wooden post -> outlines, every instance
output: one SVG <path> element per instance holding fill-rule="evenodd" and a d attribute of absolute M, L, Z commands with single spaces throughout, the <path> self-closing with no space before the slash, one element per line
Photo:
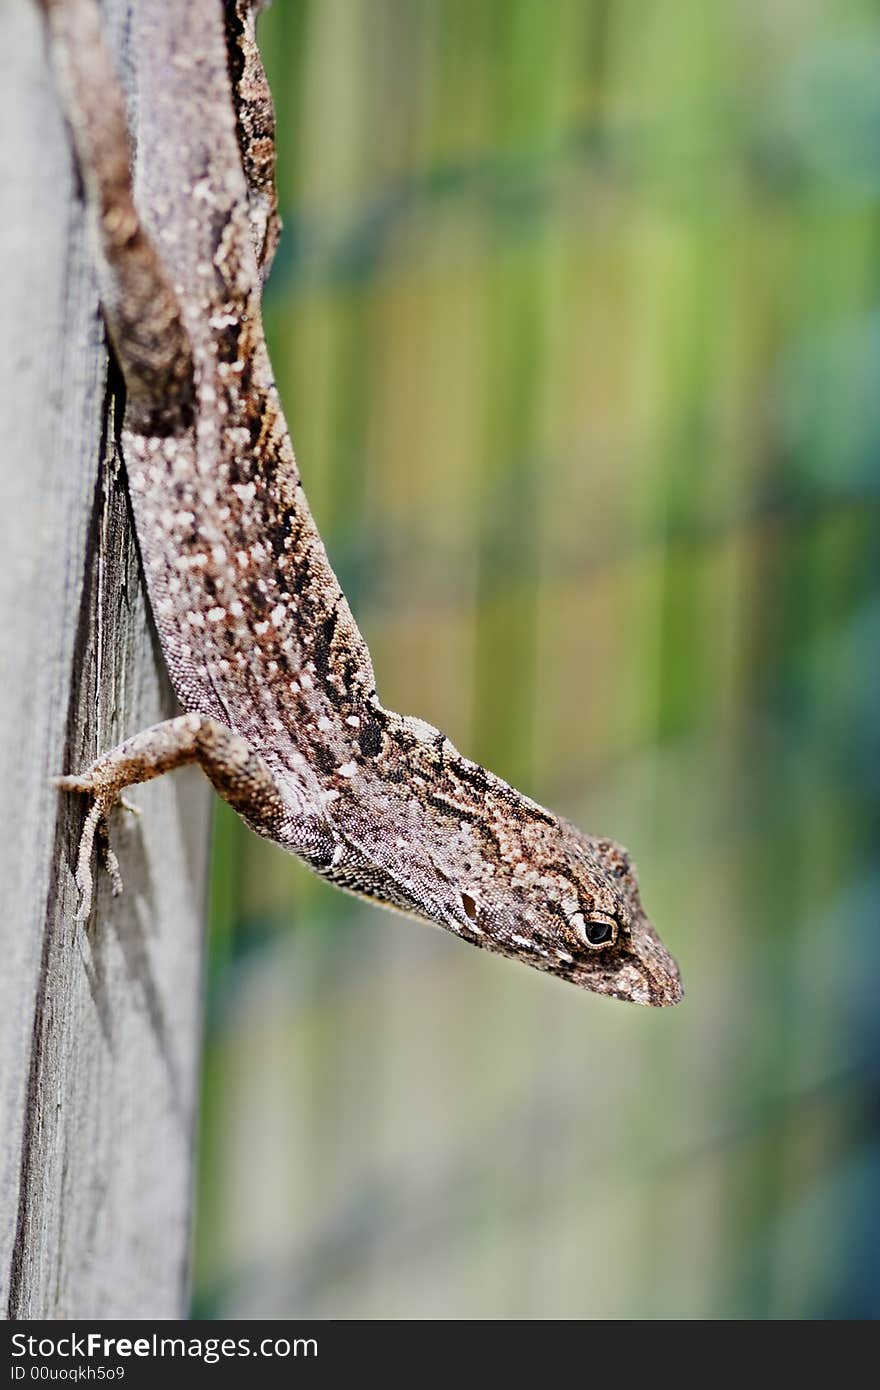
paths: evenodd
<path fill-rule="evenodd" d="M 186 1315 L 209 791 L 199 773 L 176 774 L 135 790 L 142 818 L 118 816 L 112 829 L 127 891 L 113 900 L 103 873 L 91 923 L 77 924 L 72 868 L 85 805 L 52 789 L 51 775 L 84 766 L 98 751 L 175 710 L 145 605 L 126 501 L 113 456 L 112 391 L 90 252 L 70 149 L 47 61 L 41 17 L 34 0 L 4 0 L 0 22 L 0 313 L 0 729 L 0 1311 L 14 1318 L 177 1317 Z M 111 37 L 125 34 L 129 0 L 107 0 L 103 7 Z M 137 68 L 137 54 L 128 54 L 119 71 Z"/>

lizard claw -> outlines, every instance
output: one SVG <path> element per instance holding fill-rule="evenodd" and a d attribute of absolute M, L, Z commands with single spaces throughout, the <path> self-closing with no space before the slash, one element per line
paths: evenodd
<path fill-rule="evenodd" d="M 123 892 L 123 883 L 118 860 L 110 842 L 108 820 L 110 813 L 117 804 L 137 815 L 141 810 L 115 792 L 102 791 L 86 774 L 81 776 L 60 776 L 53 779 L 56 787 L 64 791 L 81 793 L 94 798 L 83 826 L 77 857 L 75 881 L 80 894 L 80 903 L 74 919 L 79 922 L 86 922 L 91 914 L 94 890 L 92 863 L 93 850 L 97 841 L 102 861 L 110 877 L 112 895 L 117 896 Z"/>
<path fill-rule="evenodd" d="M 111 890 L 114 897 L 122 894 L 124 887 L 118 859 L 111 845 L 106 817 L 101 817 L 97 829 L 97 836 L 102 859 L 111 881 Z"/>
<path fill-rule="evenodd" d="M 80 903 L 74 919 L 80 922 L 87 921 L 91 913 L 93 894 L 92 852 L 96 833 L 100 840 L 109 845 L 106 821 L 106 809 L 99 798 L 94 799 L 84 823 L 79 845 L 75 875 L 75 881 L 80 893 Z"/>

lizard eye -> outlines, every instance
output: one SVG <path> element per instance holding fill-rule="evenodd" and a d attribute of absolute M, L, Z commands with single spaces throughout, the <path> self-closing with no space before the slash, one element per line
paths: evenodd
<path fill-rule="evenodd" d="M 611 944 L 615 941 L 617 932 L 617 925 L 613 918 L 597 917 L 586 919 L 578 912 L 570 920 L 570 924 L 586 944 L 593 948 L 600 948 Z"/>
<path fill-rule="evenodd" d="M 588 943 L 593 946 L 599 946 L 609 943 L 614 937 L 614 926 L 609 922 L 597 920 L 592 920 L 586 923 L 585 933 Z"/>

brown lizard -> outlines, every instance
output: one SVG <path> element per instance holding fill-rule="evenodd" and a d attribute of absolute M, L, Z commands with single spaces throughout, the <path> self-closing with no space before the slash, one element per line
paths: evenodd
<path fill-rule="evenodd" d="M 137 0 L 134 19 L 141 64 L 140 119 L 180 133 L 165 161 L 133 162 L 122 93 L 112 67 L 95 0 L 41 0 L 92 224 L 104 317 L 125 380 L 126 402 L 120 441 L 147 587 L 165 659 L 184 714 L 138 734 L 58 785 L 91 798 L 76 864 L 83 921 L 91 910 L 94 841 L 102 843 L 115 892 L 122 886 L 107 836 L 107 819 L 128 786 L 194 761 L 252 829 L 296 855 L 331 883 L 447 929 L 475 946 L 490 949 L 599 993 L 652 1006 L 674 1004 L 683 997 L 679 973 L 642 908 L 634 867 L 624 849 L 607 838 L 587 835 L 460 754 L 437 728 L 382 707 L 370 655 L 330 565 L 304 494 L 269 361 L 261 321 L 261 292 L 279 233 L 275 191 L 273 107 L 256 44 L 252 0 Z"/>

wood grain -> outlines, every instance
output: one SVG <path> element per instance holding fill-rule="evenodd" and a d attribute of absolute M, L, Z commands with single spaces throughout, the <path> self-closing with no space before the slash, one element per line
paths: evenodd
<path fill-rule="evenodd" d="M 0 367 L 0 521 L 3 561 L 0 571 L 0 719 L 2 728 L 0 993 L 0 1305 L 12 1318 L 179 1317 L 186 1311 L 209 790 L 195 771 L 162 779 L 134 793 L 145 814 L 113 828 L 127 891 L 113 900 L 103 877 L 91 923 L 76 925 L 72 868 L 84 807 L 73 798 L 58 798 L 49 779 L 175 710 L 146 608 L 124 490 L 116 473 L 108 418 L 113 399 L 93 269 L 69 146 L 47 62 L 40 15 L 31 0 L 5 0 L 0 27 L 0 182 L 5 200 L 0 232 L 0 294 L 5 326 Z M 109 0 L 103 11 L 116 41 L 126 32 L 128 0 Z M 154 129 L 138 154 L 149 160 Z"/>

